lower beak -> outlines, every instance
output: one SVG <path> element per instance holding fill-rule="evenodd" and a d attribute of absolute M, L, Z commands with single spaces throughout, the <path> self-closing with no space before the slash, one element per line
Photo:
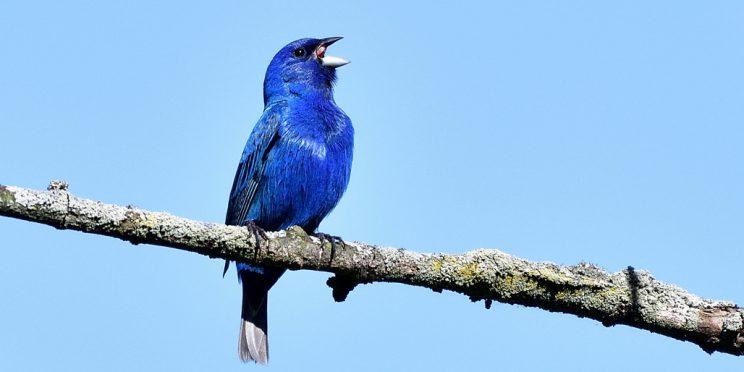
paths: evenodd
<path fill-rule="evenodd" d="M 329 37 L 331 38 L 322 39 L 315 51 L 316 56 L 320 61 L 323 66 L 334 68 L 340 67 L 351 62 L 343 58 L 324 54 L 327 48 L 327 47 L 331 45 L 341 39 L 343 37 Z"/>

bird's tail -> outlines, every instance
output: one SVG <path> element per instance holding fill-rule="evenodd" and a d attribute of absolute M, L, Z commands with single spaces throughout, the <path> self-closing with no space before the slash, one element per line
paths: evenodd
<path fill-rule="evenodd" d="M 243 293 L 240 330 L 239 337 L 239 357 L 244 362 L 253 361 L 262 364 L 266 364 L 269 358 L 268 351 L 267 312 L 268 289 L 263 285 L 254 281 L 242 280 Z"/>

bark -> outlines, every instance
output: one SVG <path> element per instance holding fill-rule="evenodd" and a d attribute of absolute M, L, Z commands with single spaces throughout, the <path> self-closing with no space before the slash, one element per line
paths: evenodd
<path fill-rule="evenodd" d="M 0 185 L 0 215 L 46 224 L 61 229 L 68 229 L 114 237 L 137 244 L 143 243 L 165 246 L 198 253 L 212 257 L 288 268 L 324 271 L 336 274 L 328 282 L 337 301 L 342 301 L 357 284 L 377 282 L 393 282 L 429 288 L 435 291 L 449 290 L 466 295 L 473 301 L 484 300 L 487 308 L 493 301 L 528 306 L 571 314 L 596 320 L 607 326 L 622 324 L 697 344 L 708 353 L 716 351 L 737 355 L 744 355 L 744 311 L 732 302 L 703 299 L 678 287 L 658 281 L 647 272 L 628 268 L 620 272 L 609 273 L 594 265 L 583 263 L 573 266 L 562 266 L 545 262 L 530 262 L 493 249 L 480 249 L 458 255 L 418 253 L 406 250 L 353 242 L 337 247 L 332 256 L 331 244 L 308 235 L 297 226 L 278 232 L 267 232 L 268 239 L 258 242 L 245 228 L 190 220 L 162 212 L 152 212 L 129 206 L 118 206 L 80 198 L 70 194 L 65 183 L 54 181 L 46 192 Z"/>

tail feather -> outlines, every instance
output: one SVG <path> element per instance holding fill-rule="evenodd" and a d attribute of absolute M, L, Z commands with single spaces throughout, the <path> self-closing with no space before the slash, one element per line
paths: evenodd
<path fill-rule="evenodd" d="M 243 289 L 243 295 L 240 330 L 239 337 L 239 357 L 244 362 L 253 361 L 262 364 L 266 364 L 269 358 L 268 349 L 267 314 L 267 305 L 268 289 L 264 286 L 254 282 L 249 284 L 245 279 L 242 283 Z"/>

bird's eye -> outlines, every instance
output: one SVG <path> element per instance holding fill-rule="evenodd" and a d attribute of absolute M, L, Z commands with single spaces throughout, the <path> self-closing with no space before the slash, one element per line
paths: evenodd
<path fill-rule="evenodd" d="M 294 56 L 299 58 L 304 56 L 305 55 L 305 51 L 303 48 L 299 48 L 295 50 L 294 49 L 293 54 Z"/>

